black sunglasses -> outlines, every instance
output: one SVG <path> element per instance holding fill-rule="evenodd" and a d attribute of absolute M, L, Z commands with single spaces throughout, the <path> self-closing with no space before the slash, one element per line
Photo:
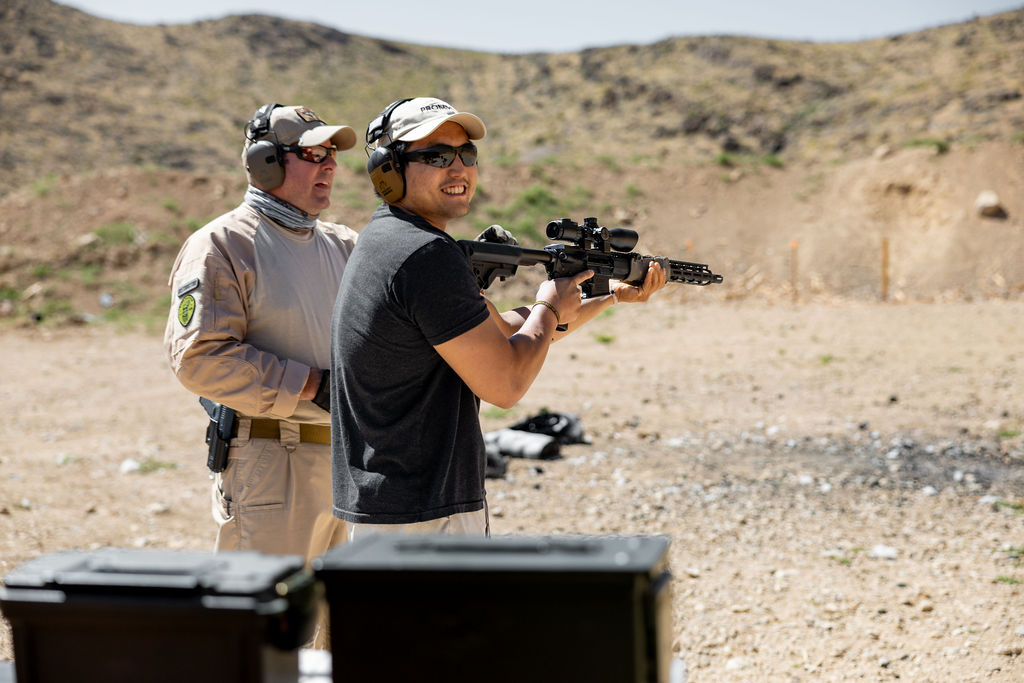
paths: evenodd
<path fill-rule="evenodd" d="M 458 147 L 443 144 L 404 153 L 405 160 L 427 164 L 435 167 L 446 168 L 452 165 L 457 154 L 465 166 L 470 167 L 475 165 L 477 161 L 477 147 L 473 144 L 468 142 Z"/>
<path fill-rule="evenodd" d="M 306 147 L 295 145 L 283 145 L 282 148 L 285 152 L 293 152 L 303 160 L 309 162 L 319 164 L 325 161 L 328 157 L 335 158 L 338 151 L 337 147 L 331 146 L 329 147 L 321 145 Z"/>

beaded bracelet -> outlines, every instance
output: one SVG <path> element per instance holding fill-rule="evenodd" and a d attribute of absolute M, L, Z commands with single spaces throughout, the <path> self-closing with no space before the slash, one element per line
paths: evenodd
<path fill-rule="evenodd" d="M 556 318 L 556 324 L 560 325 L 560 316 L 558 310 L 550 303 L 546 301 L 542 300 L 535 301 L 533 307 L 539 304 L 546 307 L 552 311 Z"/>

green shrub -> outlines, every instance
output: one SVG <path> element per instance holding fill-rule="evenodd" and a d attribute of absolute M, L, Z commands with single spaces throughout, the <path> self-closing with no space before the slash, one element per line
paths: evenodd
<path fill-rule="evenodd" d="M 80 267 L 80 280 L 85 287 L 90 288 L 98 286 L 100 277 L 104 270 L 103 266 L 99 264 L 85 264 Z"/>
<path fill-rule="evenodd" d="M 715 156 L 714 160 L 717 165 L 728 167 L 734 166 L 736 162 L 736 155 L 726 152 L 721 152 Z"/>
<path fill-rule="evenodd" d="M 33 182 L 33 191 L 37 196 L 42 197 L 49 195 L 52 192 L 56 185 L 57 179 L 54 174 L 48 174 L 48 175 Z"/>
<path fill-rule="evenodd" d="M 923 138 L 914 138 L 903 143 L 903 147 L 932 147 L 939 154 L 943 154 L 949 151 L 950 146 L 948 141 L 943 140 L 936 138 L 925 137 Z"/>
<path fill-rule="evenodd" d="M 607 154 L 600 154 L 595 157 L 595 161 L 602 164 L 610 170 L 617 172 L 622 171 L 616 159 L 612 156 Z"/>
<path fill-rule="evenodd" d="M 102 246 L 109 246 L 131 244 L 134 242 L 136 232 L 135 228 L 131 223 L 119 222 L 102 226 L 94 231 Z"/>
<path fill-rule="evenodd" d="M 485 418 L 492 419 L 502 419 L 509 415 L 514 409 L 505 409 L 495 406 L 491 406 L 481 411 L 481 415 Z"/>

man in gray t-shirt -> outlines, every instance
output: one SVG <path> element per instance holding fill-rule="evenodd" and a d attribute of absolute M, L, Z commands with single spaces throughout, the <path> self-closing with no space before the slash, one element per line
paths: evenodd
<path fill-rule="evenodd" d="M 593 272 L 542 282 L 534 304 L 501 314 L 482 296 L 465 255 L 446 229 L 449 221 L 467 214 L 477 184 L 476 147 L 472 142 L 487 134 L 482 120 L 435 98 L 412 98 L 391 104 L 367 128 L 367 143 L 375 145 L 366 168 L 382 203 L 362 232 L 344 273 L 332 317 L 331 403 L 334 515 L 346 521 L 350 540 L 369 531 L 488 533 L 484 481 L 486 455 L 478 415 L 480 399 L 501 407 L 511 407 L 524 395 L 539 372 L 559 323 L 570 323 L 573 330 L 617 301 L 644 301 L 667 281 L 663 269 L 652 266 L 642 286 L 613 283 L 613 294 L 581 300 L 581 285 Z"/>

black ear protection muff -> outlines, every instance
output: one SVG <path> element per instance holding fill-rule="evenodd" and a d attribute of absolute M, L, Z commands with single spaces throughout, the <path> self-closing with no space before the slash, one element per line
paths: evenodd
<path fill-rule="evenodd" d="M 259 109 L 245 126 L 245 136 L 249 142 L 244 155 L 244 162 L 252 185 L 264 191 L 270 191 L 280 186 L 284 181 L 285 174 L 283 153 L 274 134 L 274 139 L 264 139 L 273 132 L 270 125 L 272 111 L 282 105 L 269 103 Z"/>
<path fill-rule="evenodd" d="M 405 193 L 405 185 L 403 167 L 401 156 L 392 146 L 377 144 L 374 148 L 370 145 L 378 142 L 388 128 L 391 115 L 396 108 L 413 98 L 406 98 L 394 102 L 384 109 L 368 126 L 366 134 L 366 145 L 369 156 L 366 168 L 375 189 L 382 199 L 390 203 L 396 202 L 402 199 Z"/>

